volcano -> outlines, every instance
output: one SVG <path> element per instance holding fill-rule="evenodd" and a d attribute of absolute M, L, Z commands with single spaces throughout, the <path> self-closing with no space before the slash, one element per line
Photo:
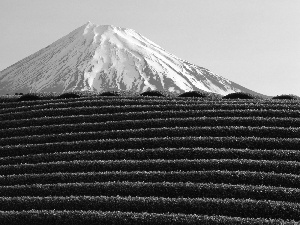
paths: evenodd
<path fill-rule="evenodd" d="M 212 92 L 224 95 L 235 92 L 247 92 L 253 94 L 259 94 L 214 73 L 208 69 L 195 65 L 177 57 L 135 31 L 131 29 L 127 29 L 110 25 L 98 25 L 88 22 L 55 42 L 33 54 L 23 59 L 0 72 L 0 94 L 12 94 L 16 92 L 53 92 L 60 93 L 74 91 L 95 91 L 99 92 L 106 91 L 130 90 L 136 92 L 143 92 L 147 90 L 162 90 L 177 93 L 181 93 L 194 90 Z"/>

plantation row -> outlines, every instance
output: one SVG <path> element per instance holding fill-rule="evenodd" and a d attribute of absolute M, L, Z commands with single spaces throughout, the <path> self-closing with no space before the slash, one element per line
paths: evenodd
<path fill-rule="evenodd" d="M 285 118 L 275 117 L 185 117 L 190 115 L 189 114 L 185 115 L 184 113 L 178 117 L 174 114 L 175 117 L 170 117 L 160 118 L 160 113 L 156 114 L 149 114 L 148 119 L 139 119 L 138 116 L 127 114 L 131 116 L 130 120 L 121 120 L 126 115 L 115 115 L 112 121 L 106 121 L 106 118 L 101 115 L 73 116 L 64 117 L 46 118 L 19 120 L 3 121 L 1 124 L 0 136 L 4 137 L 42 134 L 48 134 L 76 132 L 83 132 L 107 130 L 113 130 L 136 129 L 144 128 L 175 127 L 200 126 L 249 126 L 256 127 L 260 126 L 273 127 L 300 127 L 300 118 L 284 117 Z"/>
<path fill-rule="evenodd" d="M 248 106 L 220 105 L 222 106 L 214 105 L 207 105 L 207 106 L 196 104 L 198 105 L 191 105 L 188 104 L 184 105 L 144 105 L 118 106 L 88 107 L 66 108 L 56 108 L 40 110 L 35 110 L 23 112 L 12 112 L 8 113 L 0 114 L 0 119 L 3 120 L 28 119 L 29 118 L 50 117 L 59 116 L 80 115 L 103 114 L 111 114 L 123 112 L 124 113 L 132 112 L 159 111 L 177 111 L 181 110 L 185 111 L 190 110 L 252 110 L 261 110 L 259 111 L 267 110 L 293 110 L 296 117 L 300 115 L 300 105 L 289 109 L 283 107 L 281 108 L 276 106 L 272 107 L 260 107 L 256 106 L 252 107 Z M 275 111 L 275 116 L 276 114 L 277 111 Z M 268 115 L 272 116 L 271 114 Z"/>
<path fill-rule="evenodd" d="M 211 148 L 171 148 L 137 149 L 128 149 L 106 150 L 86 150 L 78 151 L 75 148 L 73 151 L 48 153 L 35 154 L 1 157 L 0 162 L 1 165 L 8 165 L 29 163 L 30 164 L 47 162 L 62 161 L 87 160 L 136 160 L 159 159 L 173 160 L 178 159 L 241 159 L 264 160 L 291 161 L 295 161 L 300 162 L 300 151 L 296 150 L 272 150 L 250 149 L 229 149 L 221 148 L 217 149 Z"/>
<path fill-rule="evenodd" d="M 205 224 L 224 225 L 240 224 L 247 225 L 294 225 L 297 221 L 291 220 L 256 218 L 248 218 L 221 216 L 212 216 L 191 214 L 159 213 L 148 213 L 146 212 L 140 213 L 113 211 L 100 211 L 90 210 L 86 211 L 78 210 L 31 210 L 25 211 L 0 211 L 0 220 L 5 224 L 17 225 L 22 224 L 64 224 L 82 224 L 83 222 L 90 225 L 107 224 L 130 225 L 150 224 L 155 225 L 167 224 L 180 225 L 186 224 L 193 225 Z"/>
<path fill-rule="evenodd" d="M 163 111 L 159 110 L 155 111 L 128 112 L 98 113 L 83 114 L 73 115 L 72 114 L 66 115 L 35 117 L 30 118 L 30 116 L 25 113 L 21 116 L 17 116 L 13 119 L 13 114 L 11 114 L 12 117 L 7 120 L 2 120 L 2 123 L 10 123 L 10 121 L 21 122 L 29 120 L 43 120 L 47 119 L 49 120 L 63 117 L 65 118 L 94 116 L 102 121 L 125 120 L 132 119 L 132 115 L 138 119 L 161 118 L 199 117 L 269 117 L 286 118 L 284 117 L 299 118 L 300 116 L 300 110 L 272 110 L 274 109 L 266 110 L 251 110 L 253 109 L 245 110 L 213 110 L 215 109 L 207 110 L 183 110 L 179 109 L 177 110 L 169 110 Z"/>
<path fill-rule="evenodd" d="M 93 107 L 118 106 L 124 106 L 129 107 L 132 105 L 156 105 L 154 106 L 163 105 L 203 105 L 205 108 L 209 105 L 217 105 L 219 108 L 221 104 L 222 105 L 229 106 L 227 105 L 240 106 L 251 105 L 251 107 L 258 107 L 262 106 L 266 107 L 268 106 L 273 108 L 275 106 L 280 108 L 278 109 L 290 109 L 291 105 L 292 107 L 299 106 L 299 102 L 295 102 L 291 103 L 274 101 L 246 101 L 210 101 L 188 100 L 170 100 L 152 99 L 148 100 L 134 99 L 95 99 L 89 100 L 70 102 L 59 102 L 49 103 L 30 105 L 27 106 L 25 105 L 9 107 L 4 107 L 8 105 L 4 105 L 0 106 L 0 114 L 12 112 L 23 112 L 35 110 L 55 109 L 60 108 L 64 108 L 67 106 L 71 108 L 89 107 Z"/>
<path fill-rule="evenodd" d="M 174 148 L 187 147 L 191 148 L 195 147 L 216 148 L 232 148 L 255 149 L 265 149 L 296 150 L 300 150 L 300 138 L 270 138 L 248 137 L 167 137 L 159 138 L 139 138 L 117 139 L 109 139 L 91 140 L 67 142 L 60 142 L 37 144 L 16 145 L 4 146 L 0 146 L 0 157 L 24 155 L 42 153 L 63 152 L 81 150 L 98 150 L 121 149 L 126 149 L 139 148 L 143 146 L 143 148 Z"/>
<path fill-rule="evenodd" d="M 175 101 L 179 100 L 190 101 L 199 101 L 199 102 L 203 101 L 203 99 L 197 98 L 183 98 L 185 99 L 180 98 L 166 97 L 163 98 L 154 96 L 150 97 L 134 96 L 108 96 L 96 97 L 90 96 L 92 97 L 71 98 L 59 99 L 43 99 L 31 101 L 24 101 L 4 102 L 0 102 L 0 108 L 9 108 L 26 107 L 30 107 L 36 105 L 56 104 L 65 103 L 69 104 L 70 103 L 76 102 L 95 101 L 99 101 L 103 100 L 110 101 L 130 101 L 132 100 L 137 101 L 141 100 L 146 102 L 147 101 L 153 101 L 151 100 L 158 101 Z M 283 100 L 279 101 L 273 101 L 275 102 L 282 103 L 286 103 L 291 102 L 292 104 L 296 102 L 297 101 L 290 101 Z M 249 99 L 251 100 L 237 100 L 243 102 L 241 101 L 257 102 L 257 100 L 253 100 Z M 221 101 L 229 101 L 225 99 Z M 231 100 L 229 100 L 235 102 L 237 101 Z M 270 101 L 268 100 L 263 100 L 266 101 Z M 209 101 L 211 100 L 207 100 L 205 101 Z M 269 100 L 272 101 L 274 100 Z"/>
<path fill-rule="evenodd" d="M 26 134 L 29 136 L 19 136 L 7 138 L 0 138 L 0 146 L 19 144 L 38 144 L 58 142 L 68 142 L 77 141 L 94 140 L 103 139 L 138 138 L 171 137 L 183 137 L 187 136 L 196 137 L 250 137 L 273 138 L 300 138 L 300 127 L 289 128 L 281 127 L 230 127 L 215 126 L 211 127 L 176 127 L 148 128 L 119 130 L 107 131 L 85 132 L 52 134 L 48 135 L 36 135 Z"/>
<path fill-rule="evenodd" d="M 217 103 L 230 104 L 265 104 L 288 105 L 287 103 L 279 102 L 280 103 L 272 102 L 268 102 L 268 103 L 264 101 L 260 102 L 256 101 L 254 102 L 228 101 L 200 101 L 196 99 L 194 100 L 180 100 L 171 99 L 167 100 L 157 99 L 127 99 L 117 98 L 113 99 L 99 99 L 83 100 L 79 100 L 71 102 L 46 102 L 39 104 L 32 104 L 32 102 L 23 102 L 30 105 L 12 105 L 12 107 L 9 105 L 0 105 L 0 114 L 13 111 L 28 111 L 41 109 L 58 108 L 65 108 L 67 105 L 71 107 L 86 107 L 99 106 L 97 107 L 105 106 L 120 105 L 118 106 L 125 105 L 157 105 L 188 104 L 213 104 Z M 295 103 L 292 105 L 296 105 L 296 101 Z"/>
<path fill-rule="evenodd" d="M 125 171 L 88 172 L 74 173 L 60 173 L 62 172 L 54 173 L 30 174 L 11 175 L 5 176 L 0 176 L 0 186 L 16 185 L 47 184 L 70 183 L 84 183 L 117 181 L 119 182 L 123 181 L 132 182 L 173 182 L 177 183 L 180 182 L 207 183 L 241 185 L 259 185 L 290 188 L 298 188 L 300 185 L 300 175 L 288 174 L 269 172 L 236 171 L 218 170 L 208 170 L 204 171 L 133 171 L 129 172 Z"/>
<path fill-rule="evenodd" d="M 186 183 L 178 182 L 174 183 L 166 182 L 157 183 L 137 182 L 120 182 L 109 182 L 77 183 L 42 184 L 27 185 L 5 186 L 0 187 L 0 195 L 3 197 L 32 196 L 46 197 L 47 196 L 100 196 L 128 196 L 151 197 L 151 196 L 169 198 L 200 198 L 204 197 L 209 198 L 234 198 L 245 199 L 262 200 L 283 201 L 296 203 L 300 203 L 300 190 L 296 188 L 289 188 L 266 186 L 239 185 L 204 183 Z"/>
<path fill-rule="evenodd" d="M 25 106 L 23 107 L 28 107 L 36 105 L 56 104 L 67 103 L 80 102 L 99 101 L 103 100 L 108 101 L 140 101 L 144 102 L 151 101 L 164 102 L 168 101 L 189 102 L 222 102 L 243 103 L 255 103 L 260 102 L 268 104 L 270 103 L 279 104 L 288 104 L 292 105 L 295 104 L 299 104 L 299 101 L 293 101 L 281 99 L 282 100 L 269 99 L 265 99 L 261 100 L 257 99 L 217 99 L 189 98 L 163 97 L 149 96 L 145 97 L 139 96 L 102 96 L 97 97 L 84 97 L 78 98 L 56 99 L 44 99 L 32 101 L 28 101 L 6 102 L 0 102 L 0 108 L 15 108 Z"/>
<path fill-rule="evenodd" d="M 156 105 L 154 106 L 163 105 L 170 105 L 187 104 L 187 102 L 185 101 L 181 101 L 167 100 L 163 101 L 159 100 L 154 100 L 140 101 L 132 99 L 133 100 L 126 100 L 118 99 L 112 100 L 106 99 L 108 100 L 100 100 L 80 101 L 72 102 L 64 103 L 66 102 L 52 103 L 42 104 L 29 106 L 25 106 L 0 109 L 0 114 L 3 114 L 13 112 L 23 112 L 35 110 L 56 109 L 63 108 L 61 109 L 66 108 L 66 106 L 74 108 L 91 107 L 95 107 L 116 106 L 124 106 L 128 107 L 132 105 L 134 106 L 137 105 Z M 192 104 L 204 104 L 201 102 L 194 101 L 188 103 Z"/>
<path fill-rule="evenodd" d="M 254 217 L 258 218 L 281 219 L 287 220 L 291 219 L 296 220 L 300 220 L 300 204 L 276 201 L 264 200 L 238 199 L 199 198 L 174 198 L 152 197 L 122 197 L 118 196 L 114 197 L 100 196 L 81 196 L 59 197 L 29 197 L 23 196 L 21 197 L 4 197 L 0 198 L 0 210 L 13 210 L 17 211 L 37 209 L 42 210 L 91 210 L 112 211 L 135 212 L 141 213 L 145 212 L 150 213 L 173 213 L 198 214 L 211 216 L 216 215 L 235 217 L 253 218 Z"/>
<path fill-rule="evenodd" d="M 30 164 L 8 165 L 0 166 L 0 175 L 27 174 L 37 174 L 61 172 L 67 172 L 71 173 L 80 172 L 94 172 L 117 171 L 128 171 L 126 172 L 135 171 L 191 171 L 216 170 L 241 171 L 287 173 L 298 175 L 300 174 L 300 162 L 292 161 L 253 160 L 243 159 L 204 159 L 194 160 L 181 159 L 177 160 L 100 160 L 90 160 L 58 161 L 54 162 Z"/>

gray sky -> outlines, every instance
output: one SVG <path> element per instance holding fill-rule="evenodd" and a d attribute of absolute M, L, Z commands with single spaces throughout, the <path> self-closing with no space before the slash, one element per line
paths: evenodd
<path fill-rule="evenodd" d="M 169 52 L 192 63 L 206 68 L 226 78 L 250 89 L 267 95 L 288 94 L 300 95 L 300 0 L 0 0 L 0 71 L 29 55 L 50 44 L 88 21 L 101 25 L 108 24 L 133 29 L 159 45 Z"/>

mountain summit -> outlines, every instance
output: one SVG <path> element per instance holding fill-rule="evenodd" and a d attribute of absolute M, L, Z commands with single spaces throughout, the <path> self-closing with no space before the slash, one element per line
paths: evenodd
<path fill-rule="evenodd" d="M 16 63 L 0 72 L 0 94 L 20 92 L 65 92 L 79 90 L 103 91 L 112 90 L 130 90 L 138 92 L 142 92 L 150 89 L 155 90 L 162 90 L 179 93 L 194 90 L 201 90 L 218 93 L 224 95 L 229 93 L 241 91 L 256 94 L 254 92 L 209 71 L 209 70 L 190 63 L 175 56 L 169 53 L 159 46 L 135 31 L 131 29 L 127 29 L 108 25 L 98 25 L 88 22 L 50 45 Z"/>

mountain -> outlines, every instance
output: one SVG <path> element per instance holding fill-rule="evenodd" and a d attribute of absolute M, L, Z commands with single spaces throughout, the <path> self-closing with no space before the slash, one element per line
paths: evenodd
<path fill-rule="evenodd" d="M 181 59 L 170 53 L 148 39 L 131 29 L 127 29 L 108 25 L 98 25 L 88 22 L 50 45 L 16 63 L 0 72 L 0 94 L 11 94 L 17 92 L 56 92 L 58 93 L 79 90 L 103 91 L 112 90 L 130 90 L 138 92 L 142 92 L 150 89 L 155 90 L 163 90 L 178 93 L 194 90 L 201 90 L 218 93 L 223 95 L 234 92 L 242 91 L 254 94 L 258 94 L 212 72 L 207 69 L 198 66 Z"/>

